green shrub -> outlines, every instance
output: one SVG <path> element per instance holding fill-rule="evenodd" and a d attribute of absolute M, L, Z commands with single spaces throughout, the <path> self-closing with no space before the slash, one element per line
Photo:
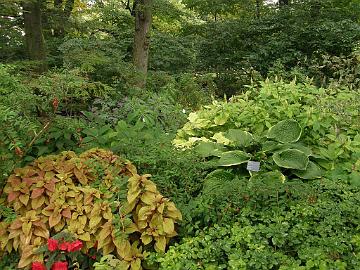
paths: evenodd
<path fill-rule="evenodd" d="M 230 200 L 224 193 L 219 199 L 207 205 L 210 212 L 202 211 L 203 215 L 215 217 L 216 213 L 223 218 L 206 224 L 208 228 L 197 232 L 194 237 L 186 237 L 178 244 L 173 245 L 164 256 L 154 256 L 149 259 L 152 264 L 158 263 L 158 269 L 290 269 L 356 269 L 360 267 L 359 223 L 359 209 L 352 206 L 358 204 L 360 199 L 360 190 L 338 181 L 336 182 L 324 179 L 308 183 L 295 182 L 277 186 L 261 185 L 261 182 L 244 184 L 233 182 L 230 187 L 237 190 Z M 196 216 L 196 209 L 191 209 L 186 214 Z M 200 220 L 192 219 L 193 225 Z M 213 196 L 209 196 L 207 200 L 212 200 Z M 203 203 L 197 207 L 205 207 Z"/>
<path fill-rule="evenodd" d="M 224 166 L 232 166 L 245 163 L 251 159 L 260 162 L 264 172 L 277 169 L 268 164 L 270 154 L 275 153 L 272 157 L 274 163 L 283 168 L 303 170 L 307 168 L 308 160 L 305 156 L 311 157 L 312 161 L 324 168 L 330 177 L 330 172 L 337 172 L 343 180 L 356 183 L 356 177 L 360 171 L 356 166 L 350 169 L 350 164 L 358 164 L 360 149 L 360 136 L 358 132 L 360 120 L 359 111 L 360 100 L 356 91 L 341 89 L 319 89 L 313 86 L 293 83 L 288 84 L 280 81 L 275 83 L 263 82 L 261 89 L 251 88 L 246 93 L 234 97 L 228 102 L 216 102 L 196 112 L 190 114 L 187 123 L 178 131 L 174 144 L 179 147 L 192 147 L 205 157 L 216 157 L 221 158 L 213 165 Z M 295 166 L 293 162 L 284 164 L 284 157 L 295 157 L 295 153 L 299 162 L 300 154 L 304 164 Z M 310 173 L 298 172 L 293 173 L 300 177 L 310 178 Z M 318 170 L 313 163 L 309 163 L 312 169 L 312 176 Z M 286 122 L 289 130 L 284 132 Z M 292 138 L 288 136 L 297 129 Z M 293 122 L 294 127 L 288 125 Z"/>

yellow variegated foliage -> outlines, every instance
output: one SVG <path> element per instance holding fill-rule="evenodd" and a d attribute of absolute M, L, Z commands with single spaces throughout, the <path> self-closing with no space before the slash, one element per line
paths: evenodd
<path fill-rule="evenodd" d="M 37 248 L 46 243 L 48 238 L 61 231 L 68 231 L 85 243 L 85 249 L 93 247 L 97 241 L 97 248 L 105 255 L 112 253 L 122 260 L 123 269 L 141 269 L 141 261 L 145 255 L 142 251 L 142 246 L 152 244 L 157 251 L 164 252 L 169 239 L 176 235 L 175 228 L 175 223 L 181 219 L 181 214 L 174 204 L 164 197 L 158 192 L 155 184 L 148 179 L 149 175 L 138 176 L 135 166 L 108 151 L 100 149 L 92 149 L 78 156 L 73 152 L 64 152 L 59 155 L 41 157 L 26 167 L 16 169 L 8 179 L 3 191 L 7 196 L 7 206 L 13 208 L 17 215 L 16 220 L 10 224 L 0 221 L 0 249 L 5 252 L 19 251 L 21 256 L 18 268 L 28 267 L 33 261 L 41 261 L 42 257 L 34 252 Z M 111 197 L 119 191 L 117 186 L 113 184 L 113 180 L 120 176 L 128 176 L 127 200 L 123 202 L 114 201 Z"/>

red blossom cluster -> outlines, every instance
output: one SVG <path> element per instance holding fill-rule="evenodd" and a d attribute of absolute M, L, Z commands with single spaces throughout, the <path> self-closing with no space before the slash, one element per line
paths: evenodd
<path fill-rule="evenodd" d="M 71 252 L 80 251 L 83 246 L 82 242 L 79 240 L 77 240 L 73 242 L 68 242 L 64 241 L 60 243 L 59 244 L 58 240 L 50 238 L 49 240 L 48 238 L 48 250 L 51 251 L 61 250 L 62 251 Z"/>
<path fill-rule="evenodd" d="M 54 264 L 52 266 L 51 270 L 68 270 L 68 263 L 66 262 L 60 261 L 56 261 L 58 262 L 54 262 Z M 44 264 L 40 262 L 34 262 L 33 261 L 31 270 L 46 270 L 46 268 Z"/>
<path fill-rule="evenodd" d="M 72 252 L 79 251 L 83 247 L 83 243 L 79 240 L 78 240 L 71 242 L 61 241 L 60 243 L 58 240 L 50 238 L 48 241 L 47 247 L 50 252 L 53 252 L 57 250 L 67 252 Z M 65 260 L 65 262 L 61 261 L 58 261 L 53 263 L 51 270 L 68 270 L 68 264 Z M 33 262 L 32 265 L 32 270 L 46 270 L 46 268 L 44 264 L 40 262 Z"/>

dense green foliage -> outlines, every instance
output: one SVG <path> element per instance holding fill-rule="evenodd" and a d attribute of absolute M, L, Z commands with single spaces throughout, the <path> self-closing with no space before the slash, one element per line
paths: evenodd
<path fill-rule="evenodd" d="M 238 269 L 306 270 L 315 269 L 360 269 L 359 197 L 360 175 L 360 0 L 287 0 L 275 1 L 253 0 L 128 0 L 58 0 L 52 1 L 4 0 L 0 4 L 0 225 L 17 220 L 9 230 L 19 234 L 10 235 L 6 244 L 0 239 L 0 269 L 16 269 L 23 253 L 15 250 L 20 241 L 18 235 L 28 233 L 28 226 L 18 227 L 19 220 L 30 225 L 32 217 L 22 217 L 6 201 L 15 199 L 14 194 L 21 191 L 22 214 L 29 212 L 41 217 L 42 207 L 32 207 L 45 181 L 33 183 L 20 172 L 32 162 L 66 151 L 78 155 L 92 148 L 102 148 L 131 161 L 143 177 L 129 183 L 128 189 L 132 191 L 127 200 L 139 205 L 132 209 L 138 233 L 131 230 L 129 244 L 109 241 L 116 238 L 105 225 L 97 226 L 107 235 L 92 235 L 91 246 L 84 247 L 81 252 L 88 264 L 81 269 Z M 154 195 L 156 189 L 180 209 L 183 220 L 176 225 L 167 217 L 160 221 L 158 217 L 164 213 L 162 196 Z M 148 69 L 144 74 L 134 59 L 140 46 L 144 51 L 143 59 Z M 143 44 L 138 40 L 141 33 L 150 13 L 151 22 Z M 128 218 L 114 206 L 111 213 L 117 221 Z M 36 228 L 43 244 L 47 236 L 56 237 L 53 232 L 45 235 Z M 39 168 L 45 180 L 49 180 L 48 168 Z M 96 184 L 108 173 L 99 169 Z M 39 244 L 36 234 L 24 240 Z M 109 198 L 97 198 L 94 203 L 106 203 Z M 68 188 L 61 178 L 57 188 Z M 15 193 L 7 196 L 10 182 Z M 116 191 L 111 195 L 119 198 L 125 194 Z M 0 226 L 0 237 L 8 229 Z M 148 173 L 156 186 L 147 181 Z M 17 183 L 17 178 L 25 179 L 23 183 Z"/>

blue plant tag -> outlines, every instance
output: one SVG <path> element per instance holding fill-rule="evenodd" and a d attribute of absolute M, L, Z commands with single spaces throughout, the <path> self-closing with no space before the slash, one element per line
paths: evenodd
<path fill-rule="evenodd" d="M 250 161 L 248 161 L 247 166 L 247 170 L 249 171 L 253 171 L 258 172 L 260 169 L 260 162 Z"/>

